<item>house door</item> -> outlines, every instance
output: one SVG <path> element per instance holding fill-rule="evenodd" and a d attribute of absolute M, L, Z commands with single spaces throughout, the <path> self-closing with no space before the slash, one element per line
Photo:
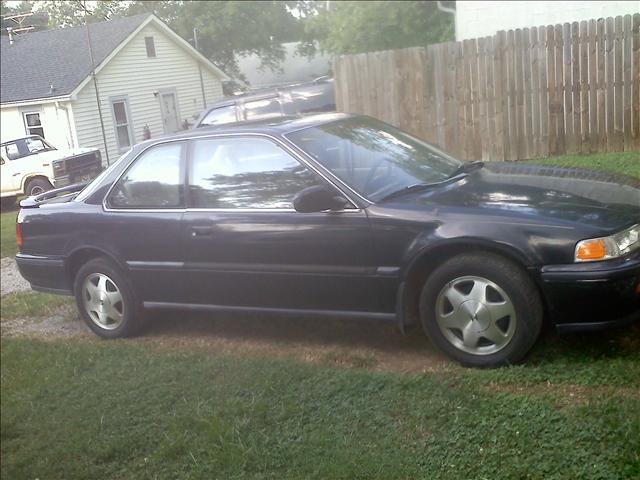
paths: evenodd
<path fill-rule="evenodd" d="M 160 97 L 164 132 L 167 134 L 174 133 L 181 129 L 178 118 L 177 105 L 177 97 L 175 92 L 161 92 Z"/>

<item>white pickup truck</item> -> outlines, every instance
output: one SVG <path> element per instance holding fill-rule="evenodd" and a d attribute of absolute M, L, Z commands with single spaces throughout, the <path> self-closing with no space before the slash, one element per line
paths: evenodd
<path fill-rule="evenodd" d="M 0 145 L 1 169 L 0 173 L 1 183 L 1 195 L 3 202 L 11 203 L 20 195 L 36 195 L 55 187 L 61 187 L 94 179 L 102 169 L 101 155 L 99 149 L 87 148 L 81 148 L 69 150 L 58 150 L 39 136 L 32 135 L 26 137 L 4 142 Z"/>

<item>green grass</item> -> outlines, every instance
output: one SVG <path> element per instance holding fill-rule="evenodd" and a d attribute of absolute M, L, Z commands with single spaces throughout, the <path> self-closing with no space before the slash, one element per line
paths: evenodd
<path fill-rule="evenodd" d="M 620 152 L 618 153 L 590 154 L 591 155 L 567 155 L 549 158 L 532 160 L 530 162 L 534 163 L 553 164 L 566 166 L 599 169 L 640 177 L 640 152 Z"/>
<path fill-rule="evenodd" d="M 8 320 L 17 318 L 34 317 L 39 318 L 48 317 L 60 312 L 61 307 L 73 307 L 75 304 L 73 298 L 65 296 L 55 295 L 30 291 L 21 291 L 11 293 L 2 297 L 2 310 L 0 320 Z"/>
<path fill-rule="evenodd" d="M 18 250 L 15 240 L 15 224 L 17 213 L 17 211 L 11 211 L 0 214 L 0 257 L 15 256 Z"/>
<path fill-rule="evenodd" d="M 638 357 L 638 330 L 631 344 L 613 346 L 606 338 L 595 338 L 591 347 L 557 353 L 558 343 L 548 345 L 525 366 L 490 371 L 466 370 L 454 366 L 431 374 L 374 373 L 359 369 L 339 369 L 268 358 L 243 358 L 166 351 L 125 341 L 92 343 L 3 339 L 1 352 L 2 448 L 2 478 L 301 478 L 362 479 L 423 478 L 510 478 L 533 479 L 572 478 L 637 478 L 640 473 L 640 361 Z M 522 385 L 531 391 L 517 391 Z"/>

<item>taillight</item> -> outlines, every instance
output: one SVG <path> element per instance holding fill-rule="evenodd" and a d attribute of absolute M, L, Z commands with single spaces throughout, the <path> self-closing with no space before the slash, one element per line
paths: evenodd
<path fill-rule="evenodd" d="M 19 247 L 22 247 L 23 243 L 22 230 L 21 225 L 20 223 L 16 223 L 16 242 Z"/>

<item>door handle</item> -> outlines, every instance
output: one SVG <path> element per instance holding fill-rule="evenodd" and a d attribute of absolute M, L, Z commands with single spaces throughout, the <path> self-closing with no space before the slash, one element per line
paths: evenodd
<path fill-rule="evenodd" d="M 213 227 L 209 226 L 194 226 L 192 227 L 191 228 L 191 236 L 194 237 L 198 237 L 211 236 L 213 233 Z"/>

